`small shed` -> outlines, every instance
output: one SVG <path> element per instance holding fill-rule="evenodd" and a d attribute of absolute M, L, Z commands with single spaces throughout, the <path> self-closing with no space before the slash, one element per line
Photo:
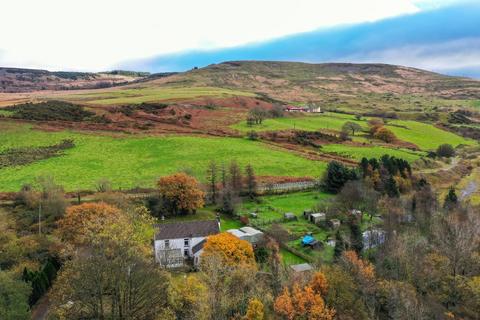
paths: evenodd
<path fill-rule="evenodd" d="M 249 215 L 253 218 L 257 218 L 258 217 L 257 213 L 253 212 L 252 211 Z"/>
<path fill-rule="evenodd" d="M 328 246 L 335 247 L 336 244 L 336 240 L 330 239 L 328 240 L 326 241 L 328 242 L 326 242 Z"/>
<path fill-rule="evenodd" d="M 255 229 L 251 227 L 243 227 L 239 229 L 231 229 L 226 231 L 233 235 L 242 240 L 245 240 L 249 242 L 253 245 L 255 245 L 263 240 L 264 235 L 262 231 Z"/>
<path fill-rule="evenodd" d="M 311 210 L 304 210 L 303 213 L 303 217 L 308 220 L 310 219 L 310 215 L 314 212 Z"/>
<path fill-rule="evenodd" d="M 328 222 L 330 223 L 330 227 L 333 229 L 338 229 L 340 227 L 341 223 L 339 219 L 332 219 Z"/>
<path fill-rule="evenodd" d="M 326 219 L 326 214 L 324 213 L 314 213 L 310 214 L 310 219 L 309 219 L 311 223 L 317 224 L 325 221 Z"/>
<path fill-rule="evenodd" d="M 284 219 L 287 220 L 297 220 L 297 216 L 293 213 L 291 212 L 286 212 L 288 213 L 284 213 Z"/>
<path fill-rule="evenodd" d="M 251 240 L 247 240 L 251 243 L 254 244 L 258 243 L 263 240 L 263 236 L 264 236 L 263 232 L 254 228 L 246 226 L 239 229 L 241 231 L 249 235 L 249 239 Z"/>
<path fill-rule="evenodd" d="M 304 264 L 291 265 L 290 268 L 295 272 L 299 272 L 297 273 L 312 271 L 313 269 L 313 268 L 310 264 L 306 263 L 302 263 Z"/>
<path fill-rule="evenodd" d="M 360 216 L 362 215 L 362 211 L 357 209 L 352 209 L 350 213 L 352 213 L 350 214 L 356 216 Z"/>
<path fill-rule="evenodd" d="M 311 234 L 308 234 L 303 237 L 301 241 L 302 246 L 307 247 L 314 249 L 320 248 L 322 245 L 319 241 L 314 238 Z"/>

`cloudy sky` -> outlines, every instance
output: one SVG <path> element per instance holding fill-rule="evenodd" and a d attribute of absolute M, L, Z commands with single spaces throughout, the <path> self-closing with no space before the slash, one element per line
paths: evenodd
<path fill-rule="evenodd" d="M 71 70 L 98 71 L 121 67 L 139 68 L 149 71 L 162 71 L 166 68 L 183 69 L 202 62 L 193 61 L 167 65 L 164 59 L 194 52 L 212 52 L 268 43 L 277 39 L 320 30 L 327 30 L 340 26 L 361 26 L 386 19 L 419 14 L 456 5 L 469 0 L 246 0 L 239 1 L 227 0 L 138 0 L 134 1 L 114 0 L 0 0 L 0 66 L 39 68 L 53 70 Z M 373 52 L 360 56 L 352 51 L 344 59 L 371 61 L 378 57 Z M 394 64 L 400 55 L 392 47 L 390 52 L 382 48 L 382 59 L 387 60 L 391 57 Z M 288 59 L 302 61 L 302 54 L 298 54 Z M 439 58 L 434 63 L 439 64 L 448 63 Z M 424 51 L 417 47 L 419 60 Z M 398 50 L 409 50 L 407 45 Z M 461 38 L 459 45 L 466 47 Z M 321 62 L 321 54 L 315 62 Z M 229 60 L 229 55 L 220 57 Z M 205 63 L 213 62 L 205 58 Z M 447 46 L 456 45 L 449 42 Z M 274 50 L 282 51 L 281 47 Z"/>

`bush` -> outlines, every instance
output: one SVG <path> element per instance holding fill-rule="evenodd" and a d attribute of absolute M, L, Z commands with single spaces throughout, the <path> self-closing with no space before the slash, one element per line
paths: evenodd
<path fill-rule="evenodd" d="M 436 152 L 439 157 L 445 157 L 449 158 L 455 155 L 455 150 L 452 145 L 448 144 L 443 144 L 438 147 Z"/>
<path fill-rule="evenodd" d="M 252 130 L 253 131 L 249 131 L 247 137 L 249 140 L 253 140 L 254 141 L 258 139 L 258 133 L 256 131 Z"/>
<path fill-rule="evenodd" d="M 387 143 L 391 143 L 395 141 L 396 139 L 396 137 L 393 132 L 388 129 L 384 127 L 381 127 L 375 132 L 374 137 L 375 138 L 383 141 Z"/>
<path fill-rule="evenodd" d="M 70 121 L 79 122 L 95 116 L 95 112 L 87 111 L 81 106 L 61 101 L 51 101 L 36 103 L 28 103 L 11 106 L 5 109 L 15 113 L 11 116 L 13 118 L 40 121 Z"/>

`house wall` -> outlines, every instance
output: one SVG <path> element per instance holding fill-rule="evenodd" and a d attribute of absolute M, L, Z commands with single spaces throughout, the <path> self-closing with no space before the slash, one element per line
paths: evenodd
<path fill-rule="evenodd" d="M 188 250 L 188 257 L 193 257 L 192 250 L 193 247 L 200 242 L 206 238 L 204 237 L 196 237 L 192 238 L 169 239 L 169 248 L 172 249 L 180 249 L 183 255 L 185 249 Z M 156 261 L 159 262 L 157 253 L 161 250 L 165 249 L 165 240 L 155 240 L 155 253 Z M 184 239 L 189 239 L 189 245 L 187 246 L 184 245 Z"/>

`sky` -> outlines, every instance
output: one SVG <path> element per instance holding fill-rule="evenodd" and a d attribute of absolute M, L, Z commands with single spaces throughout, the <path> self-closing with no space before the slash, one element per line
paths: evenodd
<path fill-rule="evenodd" d="M 138 69 L 145 71 L 180 71 L 193 65 L 220 62 L 207 59 L 196 61 L 191 57 L 192 53 L 202 53 L 228 52 L 270 44 L 275 41 L 308 33 L 345 27 L 358 28 L 387 19 L 416 15 L 460 4 L 469 0 L 241 0 L 178 0 L 174 1 L 158 0 L 139 0 L 133 1 L 115 0 L 0 0 L 0 66 L 35 68 L 54 70 L 100 71 L 117 68 Z M 319 53 L 314 52 L 293 54 L 285 57 L 291 60 L 319 62 L 342 58 L 354 61 L 369 61 L 381 56 L 383 62 L 396 61 L 412 48 L 404 45 L 396 52 L 395 47 L 383 48 L 381 54 L 372 52 L 351 52 L 347 55 L 325 58 Z M 435 43 L 439 46 L 469 46 L 461 36 L 455 42 Z M 269 56 L 276 60 L 282 59 L 282 51 L 287 49 L 279 44 Z M 185 54 L 189 61 L 166 64 L 165 59 L 178 59 Z M 416 47 L 418 53 L 415 57 L 423 61 L 427 48 Z M 450 63 L 442 57 L 437 57 L 435 63 L 442 66 Z M 460 67 L 468 70 L 469 64 L 463 63 Z M 228 54 L 218 57 L 230 60 Z M 474 60 L 479 57 L 474 55 L 468 58 Z M 311 54 L 319 56 L 313 60 Z"/>

